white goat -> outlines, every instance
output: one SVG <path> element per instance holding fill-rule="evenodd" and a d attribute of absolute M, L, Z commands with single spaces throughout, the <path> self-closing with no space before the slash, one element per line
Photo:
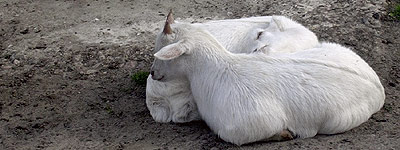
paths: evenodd
<path fill-rule="evenodd" d="M 235 53 L 250 53 L 263 47 L 268 49 L 270 54 L 279 53 L 288 53 L 315 47 L 318 43 L 318 39 L 314 33 L 302 25 L 284 16 L 265 16 L 263 17 L 255 17 L 239 19 L 213 21 L 200 24 L 192 24 L 195 26 L 205 30 L 212 34 L 228 51 Z"/>
<path fill-rule="evenodd" d="M 335 134 L 349 130 L 368 120 L 371 115 L 379 110 L 383 105 L 385 97 L 383 88 L 378 77 L 371 67 L 361 58 L 349 49 L 334 44 L 324 43 L 319 47 L 291 54 L 271 56 L 256 54 L 234 54 L 224 49 L 224 47 L 206 31 L 188 24 L 171 24 L 167 22 L 165 26 L 166 34 L 160 37 L 163 42 L 160 50 L 154 54 L 156 58 L 152 67 L 153 74 L 151 78 L 163 82 L 167 82 L 176 79 L 187 79 L 202 119 L 206 122 L 208 126 L 224 140 L 238 145 L 267 139 L 288 129 L 301 138 L 313 137 L 317 134 Z"/>
<path fill-rule="evenodd" d="M 253 51 L 258 51 L 265 52 L 269 54 L 278 53 L 282 50 L 284 52 L 289 52 L 302 50 L 314 47 L 318 44 L 318 40 L 314 33 L 298 23 L 292 20 L 282 16 L 265 16 L 263 17 L 256 17 L 239 19 L 212 21 L 204 23 L 196 23 L 192 25 L 208 31 L 228 50 L 234 53 L 249 53 Z M 160 82 L 152 80 L 150 75 L 147 80 L 146 93 L 146 103 L 154 120 L 158 122 L 187 122 L 201 119 L 198 112 L 197 107 L 193 99 L 188 82 L 182 79 L 168 82 Z M 165 44 L 162 37 L 164 37 L 162 32 L 160 32 L 157 37 L 155 52 L 162 48 L 161 46 Z M 288 32 L 296 31 L 296 33 L 290 36 L 285 37 Z M 280 43 L 284 43 L 290 45 L 286 47 L 282 47 Z M 285 42 L 285 38 L 294 42 L 289 43 Z M 171 22 L 173 20 L 172 16 L 168 15 Z M 290 51 L 286 48 L 292 49 Z M 277 36 L 276 40 L 273 39 Z"/>

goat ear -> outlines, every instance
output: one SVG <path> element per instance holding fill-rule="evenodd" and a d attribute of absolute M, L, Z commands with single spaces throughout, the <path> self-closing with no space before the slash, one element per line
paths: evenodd
<path fill-rule="evenodd" d="M 283 28 L 285 28 L 281 20 L 279 19 L 275 16 L 273 16 L 270 23 L 270 27 L 275 28 L 275 29 L 281 31 L 279 32 L 283 32 L 285 29 Z"/>
<path fill-rule="evenodd" d="M 156 53 L 154 55 L 157 59 L 164 60 L 170 60 L 178 57 L 185 53 L 187 51 L 187 47 L 185 46 L 184 45 L 182 40 L 180 41 L 166 46 L 161 49 Z"/>
<path fill-rule="evenodd" d="M 172 30 L 170 24 L 173 24 L 174 23 L 174 19 L 172 15 L 172 9 L 171 9 L 167 17 L 167 19 L 165 23 L 165 25 L 163 31 L 164 34 L 172 34 Z"/>

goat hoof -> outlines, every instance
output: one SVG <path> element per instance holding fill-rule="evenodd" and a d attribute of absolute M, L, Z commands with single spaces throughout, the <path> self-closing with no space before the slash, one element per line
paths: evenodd
<path fill-rule="evenodd" d="M 294 135 L 289 131 L 288 130 L 284 130 L 280 133 L 281 141 L 293 140 L 294 139 Z"/>
<path fill-rule="evenodd" d="M 267 141 L 284 141 L 293 140 L 295 136 L 294 135 L 293 133 L 288 130 L 284 130 L 267 139 Z"/>

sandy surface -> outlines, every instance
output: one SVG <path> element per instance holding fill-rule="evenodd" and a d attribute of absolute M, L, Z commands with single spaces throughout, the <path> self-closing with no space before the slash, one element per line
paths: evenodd
<path fill-rule="evenodd" d="M 386 17 L 392 1 L 378 0 L 369 1 L 359 0 L 350 2 L 338 0 L 331 1 L 315 0 L 311 2 L 303 0 L 289 1 L 290 0 L 270 1 L 247 0 L 240 2 L 223 0 L 219 1 L 196 0 L 188 1 L 167 0 L 163 1 L 128 0 L 0 0 L 0 149 L 215 149 L 351 149 L 400 149 L 400 23 Z M 373 116 L 369 121 L 354 129 L 345 133 L 331 136 L 321 135 L 311 138 L 284 142 L 256 143 L 238 147 L 223 141 L 210 131 L 203 121 L 183 124 L 163 124 L 154 122 L 146 108 L 144 87 L 136 85 L 129 76 L 139 70 L 148 70 L 152 60 L 151 51 L 154 45 L 155 34 L 161 26 L 170 7 L 174 10 L 176 17 L 189 22 L 201 22 L 207 20 L 267 15 L 285 15 L 305 25 L 317 34 L 321 41 L 329 41 L 336 42 L 351 48 L 371 65 L 377 72 L 385 88 L 387 98 L 383 109 Z"/>

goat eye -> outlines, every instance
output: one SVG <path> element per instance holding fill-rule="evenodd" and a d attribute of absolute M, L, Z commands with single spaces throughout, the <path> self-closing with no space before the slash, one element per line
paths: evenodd
<path fill-rule="evenodd" d="M 257 48 L 253 50 L 253 52 L 257 52 L 258 49 Z"/>
<path fill-rule="evenodd" d="M 257 39 L 258 40 L 262 34 L 264 32 L 258 32 Z"/>

